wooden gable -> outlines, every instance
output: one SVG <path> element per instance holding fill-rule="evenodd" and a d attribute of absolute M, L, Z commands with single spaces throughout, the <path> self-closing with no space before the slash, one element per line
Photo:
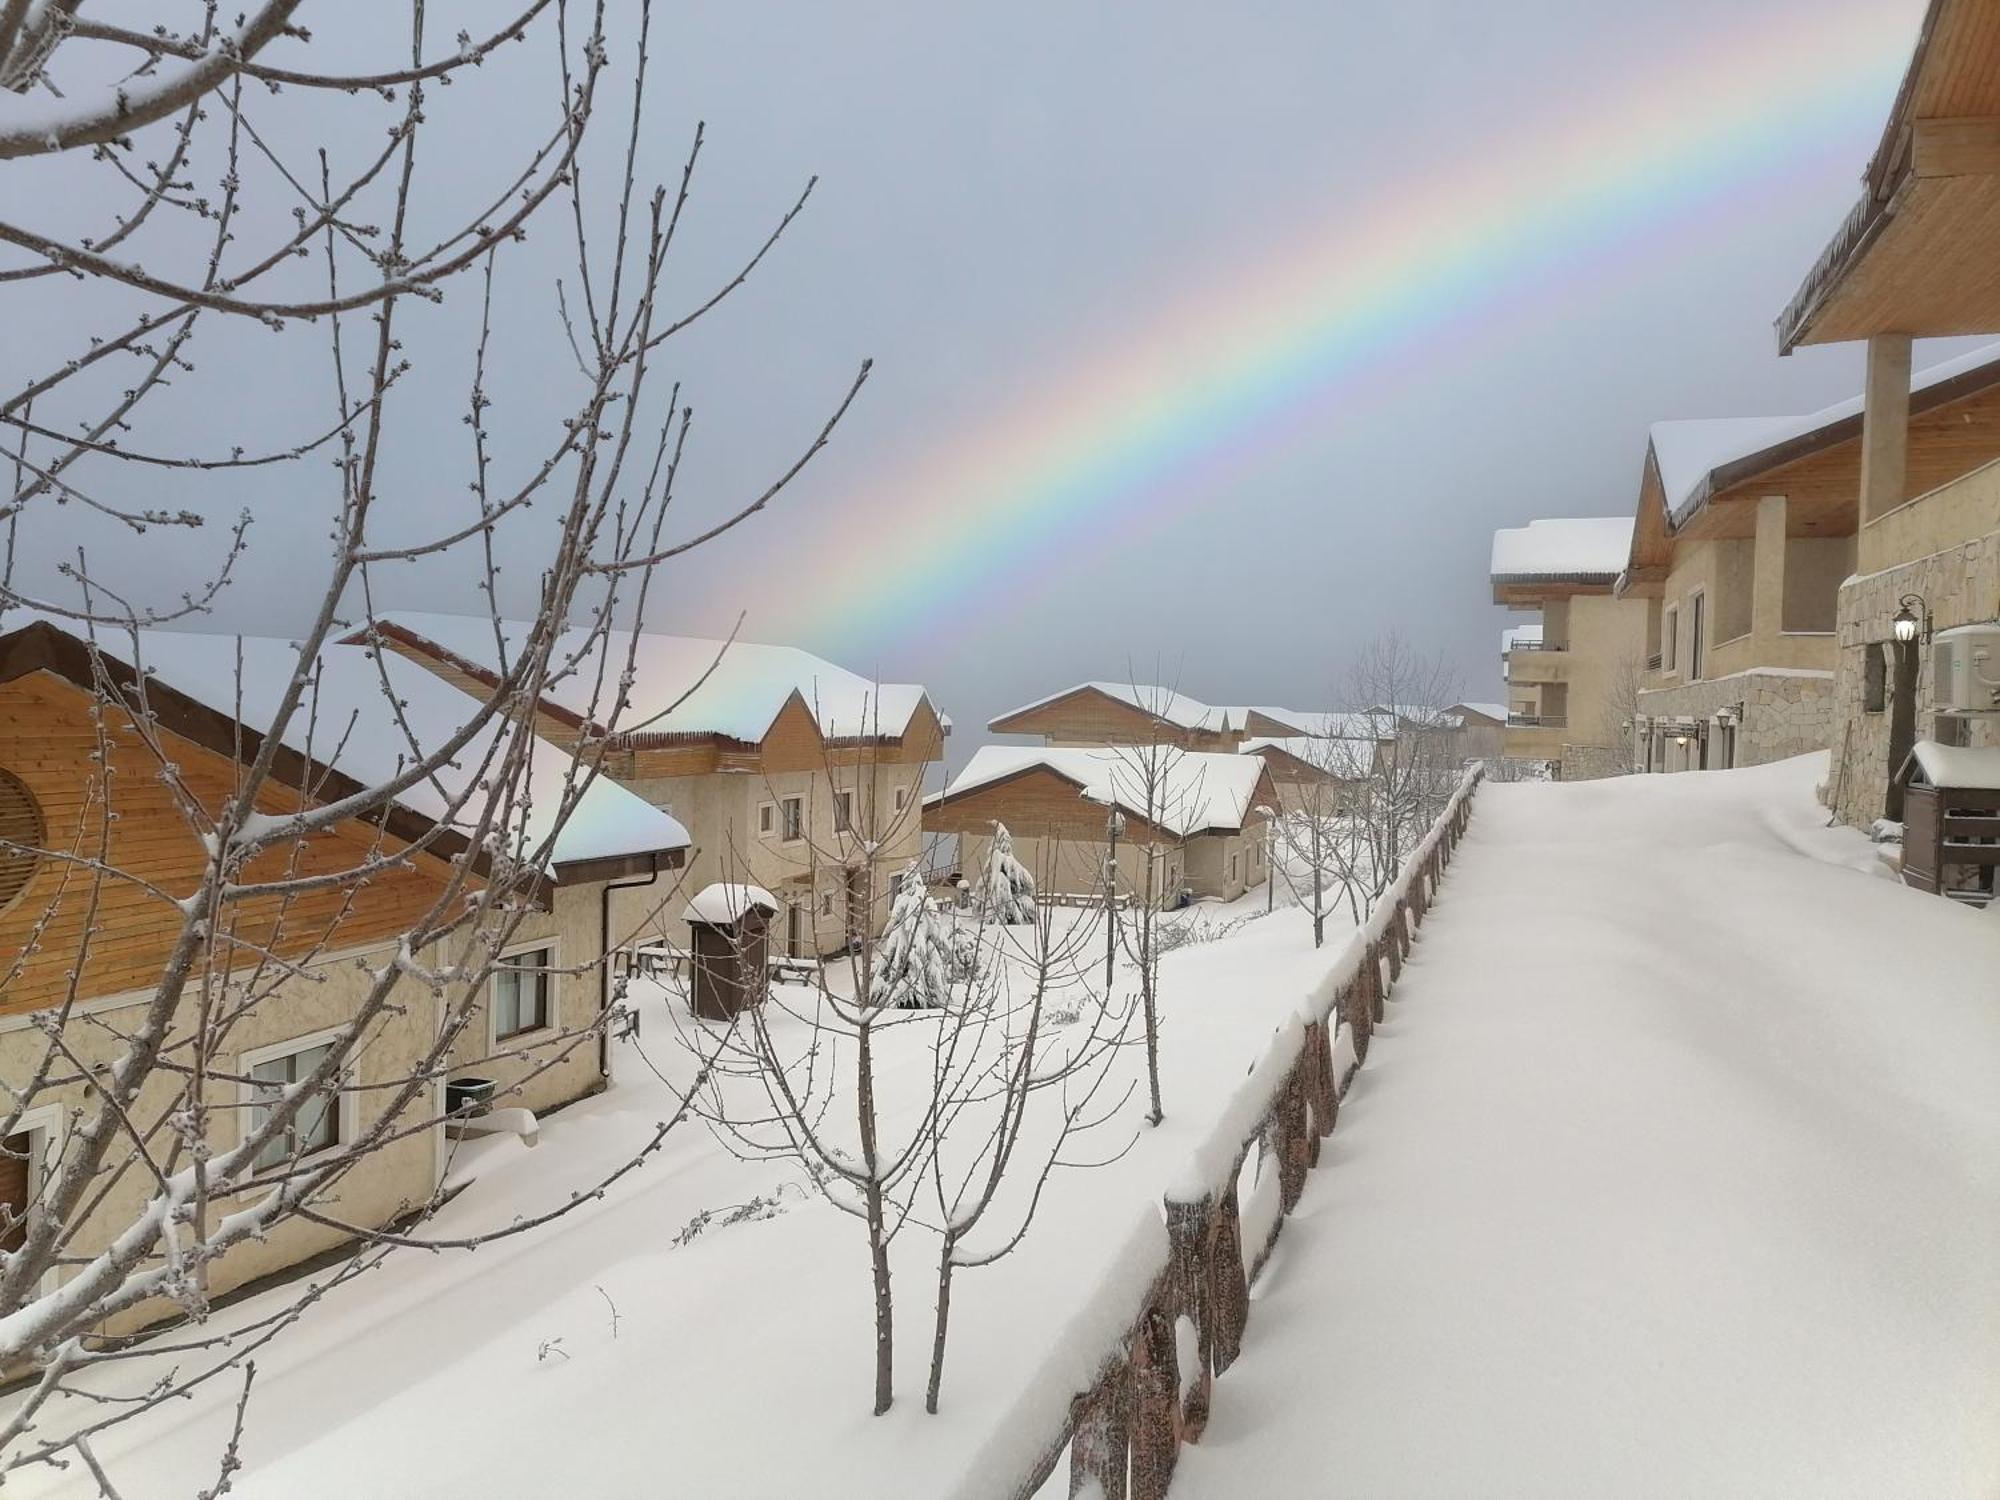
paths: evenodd
<path fill-rule="evenodd" d="M 105 751 L 101 760 L 93 694 L 51 671 L 33 671 L 0 683 L 0 764 L 34 797 L 49 846 L 70 858 L 43 855 L 0 921 L 0 1013 L 22 1013 L 61 1003 L 70 992 L 69 971 L 77 969 L 75 999 L 84 1000 L 143 988 L 157 981 L 179 929 L 181 912 L 169 902 L 195 890 L 204 866 L 204 851 L 131 719 L 113 707 L 102 710 Z M 385 941 L 400 933 L 443 892 L 450 872 L 446 860 L 423 853 L 410 868 L 385 871 L 363 883 L 233 904 L 233 933 L 244 942 L 293 958 Z M 401 839 L 369 825 L 352 822 L 266 853 L 245 872 L 250 880 L 333 873 L 407 847 Z M 217 810 L 236 786 L 236 768 L 227 753 L 178 733 L 160 729 L 179 786 L 204 809 Z M 272 783 L 257 802 L 260 812 L 295 812 L 305 799 L 289 787 Z M 212 960 L 219 970 L 254 963 L 254 952 L 217 942 Z M 78 861 L 103 861 L 131 878 L 106 878 L 94 893 L 91 867 Z M 97 929 L 78 968 L 87 923 Z"/>
<path fill-rule="evenodd" d="M 1034 735 L 1072 743 L 1110 744 L 1165 743 L 1196 750 L 1223 749 L 1236 737 L 1218 730 L 1183 727 L 1092 685 L 1083 685 L 1048 701 L 991 721 L 989 727 L 994 733 Z"/>

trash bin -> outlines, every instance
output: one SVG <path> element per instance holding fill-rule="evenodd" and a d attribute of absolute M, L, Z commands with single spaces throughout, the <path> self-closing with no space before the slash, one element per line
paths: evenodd
<path fill-rule="evenodd" d="M 447 1081 L 445 1088 L 446 1113 L 454 1115 L 477 1116 L 485 1113 L 490 1106 L 496 1090 L 496 1081 L 481 1077 L 463 1077 Z"/>

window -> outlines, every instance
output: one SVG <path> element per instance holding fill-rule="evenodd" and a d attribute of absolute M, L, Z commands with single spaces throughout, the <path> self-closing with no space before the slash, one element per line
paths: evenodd
<path fill-rule="evenodd" d="M 821 893 L 819 900 L 819 917 L 829 919 L 834 915 L 834 895 L 830 891 Z"/>
<path fill-rule="evenodd" d="M 771 837 L 775 831 L 776 823 L 776 804 L 766 802 L 759 805 L 758 812 L 758 831 L 761 837 Z"/>
<path fill-rule="evenodd" d="M 333 1050 L 333 1038 L 290 1045 L 292 1050 L 253 1056 L 247 1065 L 252 1101 L 246 1133 L 253 1134 L 262 1129 L 279 1097 L 288 1089 L 312 1077 Z M 342 1135 L 338 1091 L 318 1093 L 306 1099 L 286 1127 L 260 1150 L 254 1165 L 259 1171 L 339 1145 Z"/>
<path fill-rule="evenodd" d="M 909 788 L 899 785 L 894 788 L 894 808 L 897 813 L 901 813 L 907 806 Z"/>
<path fill-rule="evenodd" d="M 804 837 L 804 803 L 802 797 L 785 797 L 779 805 L 781 814 L 781 838 L 788 842 L 800 840 Z"/>
<path fill-rule="evenodd" d="M 1887 693 L 1887 658 L 1885 648 L 1879 644 L 1871 643 L 1864 646 L 1863 709 L 1869 713 L 1885 712 Z"/>
<path fill-rule="evenodd" d="M 837 790 L 834 795 L 834 827 L 837 832 L 850 832 L 853 828 L 853 792 L 849 790 Z"/>
<path fill-rule="evenodd" d="M 35 1143 L 30 1133 L 24 1131 L 0 1140 L 0 1211 L 0 1222 L 6 1226 L 0 1233 L 0 1251 L 14 1252 L 24 1244 L 27 1230 L 26 1216 L 35 1194 Z"/>
<path fill-rule="evenodd" d="M 1690 681 L 1702 679 L 1705 669 L 1705 594 L 1698 592 L 1689 597 L 1689 634 L 1688 674 Z"/>
<path fill-rule="evenodd" d="M 1229 858 L 1228 869 L 1228 880 L 1233 883 L 1238 879 L 1239 872 L 1240 856 L 1232 853 Z"/>
<path fill-rule="evenodd" d="M 1661 643 L 1663 660 L 1662 664 L 1663 670 L 1671 672 L 1678 668 L 1678 608 L 1668 608 L 1663 615 Z"/>
<path fill-rule="evenodd" d="M 0 909 L 5 909 L 26 887 L 36 871 L 41 858 L 39 850 L 45 842 L 46 832 L 39 804 L 28 787 L 10 772 L 0 769 L 0 839 L 8 842 L 0 848 Z"/>
<path fill-rule="evenodd" d="M 551 972 L 554 955 L 551 949 L 544 947 L 505 956 L 492 975 L 491 999 L 495 1041 L 543 1028 L 551 1024 Z"/>

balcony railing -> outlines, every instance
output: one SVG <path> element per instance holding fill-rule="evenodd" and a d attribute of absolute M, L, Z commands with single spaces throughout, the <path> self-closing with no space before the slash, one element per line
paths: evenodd
<path fill-rule="evenodd" d="M 1534 715 L 1510 713 L 1507 718 L 1507 726 L 1515 728 L 1567 728 L 1566 715 Z"/>
<path fill-rule="evenodd" d="M 1513 651 L 1559 651 L 1567 649 L 1567 643 L 1563 641 L 1537 640 L 1514 640 L 1508 648 Z"/>

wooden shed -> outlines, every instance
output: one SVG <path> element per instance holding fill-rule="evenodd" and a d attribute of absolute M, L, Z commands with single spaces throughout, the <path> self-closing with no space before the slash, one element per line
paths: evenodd
<path fill-rule="evenodd" d="M 1996 868 L 2000 866 L 2000 747 L 1966 748 L 1919 740 L 1897 774 L 1905 789 L 1902 877 L 1912 887 L 1983 905 L 1994 897 Z"/>
<path fill-rule="evenodd" d="M 690 902 L 684 916 L 690 928 L 691 967 L 691 1003 L 694 1014 L 704 1019 L 731 1020 L 745 1009 L 763 1003 L 768 990 L 768 932 L 779 907 L 774 897 L 758 886 L 718 882 L 702 889 Z"/>

